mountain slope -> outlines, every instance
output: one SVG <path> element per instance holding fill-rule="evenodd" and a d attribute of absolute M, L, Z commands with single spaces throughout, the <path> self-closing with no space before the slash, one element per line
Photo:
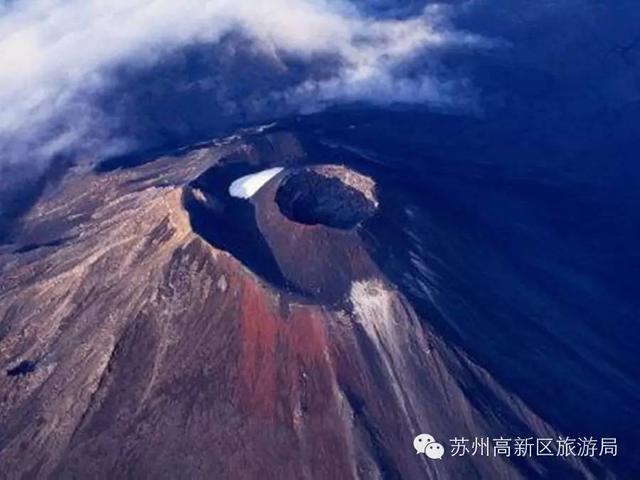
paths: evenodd
<path fill-rule="evenodd" d="M 98 174 L 74 170 L 28 214 L 23 223 L 19 246 L 7 247 L 0 253 L 0 363 L 14 373 L 0 376 L 0 464 L 7 477 L 176 478 L 477 478 L 594 477 L 597 465 L 560 459 L 466 457 L 431 460 L 413 451 L 413 436 L 426 431 L 445 444 L 452 436 L 481 437 L 517 436 L 556 437 L 560 434 L 454 345 L 450 345 L 416 311 L 370 256 L 358 228 L 345 230 L 291 221 L 276 205 L 275 198 L 287 175 L 275 176 L 251 201 L 229 199 L 221 185 L 227 185 L 227 175 L 281 165 L 292 171 L 318 163 L 293 134 L 255 131 L 239 135 L 175 157 L 164 157 L 140 167 Z M 227 233 L 238 227 L 236 242 L 216 244 L 220 229 Z M 332 171 L 346 184 L 350 169 L 324 166 L 317 171 Z"/>

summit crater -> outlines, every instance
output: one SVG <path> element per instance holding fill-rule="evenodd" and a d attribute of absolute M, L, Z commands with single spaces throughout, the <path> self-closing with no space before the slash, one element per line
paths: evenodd
<path fill-rule="evenodd" d="M 374 189 L 374 182 L 370 179 L 343 166 L 320 166 L 318 167 L 308 167 L 292 171 L 281 180 L 275 195 L 275 201 L 283 215 L 295 222 L 310 225 L 322 225 L 333 228 L 347 230 L 353 229 L 373 215 L 378 207 Z"/>

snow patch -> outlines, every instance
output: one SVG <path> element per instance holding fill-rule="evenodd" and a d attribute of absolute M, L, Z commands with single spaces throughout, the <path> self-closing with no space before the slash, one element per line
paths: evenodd
<path fill-rule="evenodd" d="M 275 167 L 262 171 L 241 177 L 232 182 L 229 188 L 229 194 L 233 197 L 247 199 L 251 197 L 270 180 L 282 171 L 283 167 Z"/>
<path fill-rule="evenodd" d="M 369 335 L 374 341 L 383 338 L 394 336 L 393 313 L 393 301 L 392 294 L 386 289 L 381 281 L 377 279 L 354 281 L 351 286 L 350 299 L 356 315 L 356 321 L 362 324 Z"/>
<path fill-rule="evenodd" d="M 412 384 L 407 375 L 409 366 L 408 357 L 407 328 L 410 324 L 410 319 L 406 315 L 406 311 L 397 304 L 397 297 L 393 292 L 386 288 L 382 280 L 374 279 L 356 281 L 352 283 L 350 298 L 355 314 L 354 320 L 362 326 L 378 353 L 388 377 L 388 383 L 392 388 L 406 418 L 411 422 L 406 401 L 410 401 L 405 393 L 405 386 Z M 401 322 L 396 321 L 401 317 Z"/>

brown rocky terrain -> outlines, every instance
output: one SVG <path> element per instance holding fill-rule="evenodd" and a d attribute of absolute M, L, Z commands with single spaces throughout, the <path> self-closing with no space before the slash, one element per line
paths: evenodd
<path fill-rule="evenodd" d="M 56 189 L 41 199 L 24 219 L 19 246 L 4 247 L 0 254 L 0 362 L 7 374 L 0 375 L 0 478 L 265 478 L 282 479 L 405 478 L 536 478 L 553 469 L 568 478 L 591 478 L 591 465 L 573 461 L 475 457 L 432 459 L 416 454 L 411 443 L 416 434 L 426 431 L 445 444 L 451 436 L 495 437 L 516 431 L 533 436 L 558 436 L 557 432 L 456 347 L 447 343 L 414 308 L 378 267 L 360 237 L 359 226 L 376 213 L 375 181 L 343 166 L 300 167 L 311 160 L 293 135 L 281 133 L 249 139 L 238 137 L 175 157 L 166 157 L 136 168 L 102 173 L 70 172 Z M 225 190 L 202 188 L 198 181 L 234 163 L 248 165 L 255 171 L 274 165 L 288 167 L 245 204 L 254 210 L 255 231 L 244 240 L 260 236 L 283 284 L 260 275 L 239 257 L 199 235 L 191 205 L 201 205 L 204 212 L 226 216 Z M 316 186 L 316 200 L 327 187 L 335 205 L 319 202 L 325 216 L 305 224 L 283 206 Z M 362 210 L 342 212 L 350 221 L 327 227 L 326 219 L 345 206 L 342 200 Z"/>

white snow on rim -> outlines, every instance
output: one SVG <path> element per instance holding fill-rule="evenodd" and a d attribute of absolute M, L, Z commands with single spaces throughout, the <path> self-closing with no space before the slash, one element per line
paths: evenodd
<path fill-rule="evenodd" d="M 264 185 L 271 179 L 284 169 L 281 167 L 276 167 L 241 177 L 231 183 L 229 189 L 229 194 L 233 197 L 247 199 L 253 196 Z"/>

